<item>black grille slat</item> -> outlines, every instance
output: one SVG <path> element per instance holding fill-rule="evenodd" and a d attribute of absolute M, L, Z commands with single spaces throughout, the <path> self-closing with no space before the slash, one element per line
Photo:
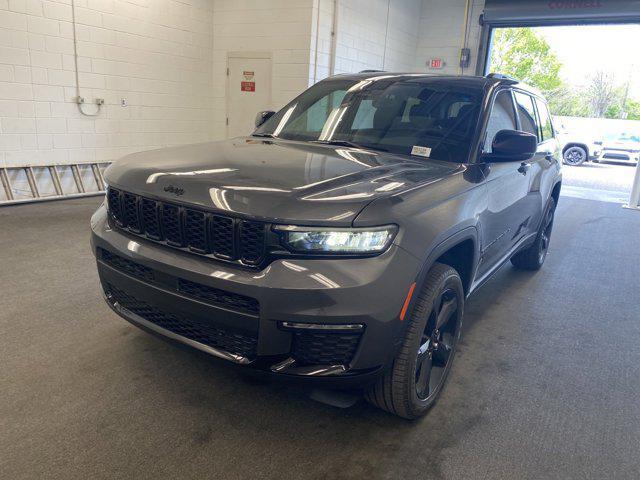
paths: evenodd
<path fill-rule="evenodd" d="M 103 262 L 117 270 L 148 282 L 158 284 L 163 288 L 188 296 L 215 307 L 219 307 L 232 311 L 257 316 L 259 315 L 260 307 L 258 300 L 245 295 L 230 292 L 180 278 L 174 277 L 164 273 L 157 278 L 161 279 L 156 282 L 155 270 L 101 248 L 98 248 L 99 256 Z"/>
<path fill-rule="evenodd" d="M 210 323 L 191 316 L 187 316 L 176 313 L 167 312 L 157 307 L 140 300 L 110 284 L 107 284 L 105 290 L 111 302 L 119 304 L 123 308 L 164 329 L 194 341 L 235 354 L 250 358 L 255 357 L 256 353 L 257 341 L 256 337 L 215 326 Z"/>
<path fill-rule="evenodd" d="M 187 246 L 201 253 L 207 253 L 206 223 L 206 217 L 205 213 L 195 210 L 187 209 L 185 215 L 185 241 Z"/>
<path fill-rule="evenodd" d="M 164 238 L 171 244 L 177 246 L 183 246 L 184 244 L 181 212 L 180 207 L 169 204 L 162 204 L 162 229 Z"/>
<path fill-rule="evenodd" d="M 136 262 L 127 259 L 103 249 L 100 249 L 101 254 L 101 258 L 104 262 L 117 270 L 121 271 L 137 278 L 152 282 L 155 278 L 153 270 Z"/>
<path fill-rule="evenodd" d="M 266 260 L 266 240 L 267 224 L 262 222 L 242 220 L 219 214 L 163 202 L 115 189 L 110 187 L 107 193 L 107 206 L 114 226 L 170 246 L 227 261 L 241 263 L 248 266 L 258 266 Z"/>
<path fill-rule="evenodd" d="M 121 197 L 121 205 L 123 221 L 122 223 L 129 228 L 138 233 L 141 232 L 140 223 L 138 196 L 124 192 Z"/>
<path fill-rule="evenodd" d="M 257 300 L 243 295 L 232 293 L 179 278 L 178 283 L 178 291 L 185 294 L 216 306 L 257 316 L 259 313 L 259 304 Z"/>
<path fill-rule="evenodd" d="M 240 235 L 241 257 L 241 261 L 251 264 L 256 264 L 263 258 L 265 245 L 264 238 L 265 233 L 264 224 L 256 222 L 242 221 L 240 227 Z"/>
<path fill-rule="evenodd" d="M 232 218 L 214 215 L 210 222 L 210 242 L 212 252 L 217 256 L 229 259 L 234 258 L 234 222 Z"/>
<path fill-rule="evenodd" d="M 141 207 L 143 228 L 146 235 L 153 239 L 160 240 L 161 236 L 160 222 L 158 204 L 157 202 L 149 199 L 142 198 Z"/>
<path fill-rule="evenodd" d="M 121 205 L 121 195 L 120 191 L 109 188 L 107 196 L 108 208 L 111 213 L 116 220 L 121 224 L 123 223 Z"/>
<path fill-rule="evenodd" d="M 336 333 L 296 332 L 293 335 L 293 339 L 291 355 L 298 364 L 307 365 L 345 365 L 350 363 L 357 349 L 361 333 L 352 333 L 348 334 Z"/>

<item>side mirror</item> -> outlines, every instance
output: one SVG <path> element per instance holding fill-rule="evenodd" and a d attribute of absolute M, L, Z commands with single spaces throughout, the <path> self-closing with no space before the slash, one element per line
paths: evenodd
<path fill-rule="evenodd" d="M 263 124 L 272 116 L 277 112 L 273 111 L 261 111 L 256 115 L 255 120 L 255 127 L 257 128 L 261 126 Z"/>
<path fill-rule="evenodd" d="M 526 132 L 513 130 L 500 130 L 495 136 L 492 145 L 492 152 L 483 155 L 483 159 L 488 162 L 506 162 L 525 161 L 531 159 L 535 154 L 537 150 L 537 136 Z"/>

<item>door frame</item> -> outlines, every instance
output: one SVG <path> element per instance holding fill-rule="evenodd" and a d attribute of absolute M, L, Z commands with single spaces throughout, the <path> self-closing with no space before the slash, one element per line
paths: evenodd
<path fill-rule="evenodd" d="M 266 51 L 228 51 L 226 59 L 226 70 L 225 93 L 226 98 L 225 103 L 226 112 L 225 113 L 225 138 L 229 138 L 229 118 L 231 110 L 231 106 L 230 65 L 230 59 L 265 59 L 269 60 L 268 75 L 270 82 L 270 87 L 268 91 L 268 101 L 270 105 L 273 99 L 273 56 L 272 52 Z"/>

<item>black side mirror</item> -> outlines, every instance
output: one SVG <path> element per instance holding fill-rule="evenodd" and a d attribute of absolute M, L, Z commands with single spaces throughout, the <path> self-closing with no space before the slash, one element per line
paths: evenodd
<path fill-rule="evenodd" d="M 277 112 L 273 111 L 261 111 L 256 115 L 255 120 L 255 127 L 257 128 L 261 126 L 263 124 L 272 116 Z"/>
<path fill-rule="evenodd" d="M 498 162 L 525 161 L 531 159 L 535 154 L 537 150 L 537 136 L 526 132 L 513 130 L 500 130 L 495 136 L 492 145 L 492 152 L 483 155 L 483 159 L 487 162 Z"/>

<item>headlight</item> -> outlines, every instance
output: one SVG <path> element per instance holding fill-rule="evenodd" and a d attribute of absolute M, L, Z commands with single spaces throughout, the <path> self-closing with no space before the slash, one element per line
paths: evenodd
<path fill-rule="evenodd" d="M 322 228 L 291 226 L 280 226 L 274 227 L 280 234 L 285 247 L 294 252 L 312 254 L 371 254 L 380 253 L 387 249 L 393 240 L 397 232 L 397 227 L 393 225 L 378 227 L 354 228 Z"/>

